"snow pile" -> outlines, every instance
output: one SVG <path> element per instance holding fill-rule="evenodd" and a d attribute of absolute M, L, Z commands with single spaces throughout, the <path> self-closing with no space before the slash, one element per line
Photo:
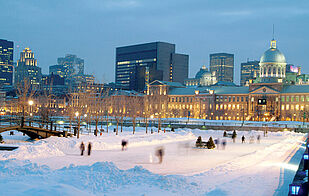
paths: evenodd
<path fill-rule="evenodd" d="M 193 183 L 187 180 L 186 177 L 178 176 L 163 176 L 152 173 L 138 166 L 128 170 L 120 170 L 112 162 L 99 162 L 89 166 L 73 166 L 67 167 L 57 170 L 52 170 L 46 166 L 41 166 L 25 161 L 23 163 L 13 160 L 0 161 L 0 189 L 5 190 L 8 195 L 67 195 L 137 195 L 159 195 L 197 195 L 199 187 L 197 183 Z"/>
<path fill-rule="evenodd" d="M 11 152 L 0 152 L 0 160 L 13 159 L 28 159 L 43 158 L 59 156 L 63 156 L 67 154 L 74 153 L 79 150 L 79 148 L 81 141 L 86 142 L 91 142 L 93 145 L 93 150 L 109 150 L 120 149 L 120 146 L 122 139 L 128 140 L 130 147 L 136 147 L 154 145 L 160 145 L 172 142 L 191 140 L 195 139 L 195 136 L 191 132 L 179 131 L 175 133 L 168 132 L 164 133 L 163 132 L 159 133 L 156 132 L 152 134 L 148 133 L 149 134 L 144 133 L 144 130 L 140 130 L 134 134 L 128 131 L 115 135 L 115 133 L 106 133 L 102 136 L 86 135 L 81 135 L 79 140 L 75 137 L 71 138 L 66 138 L 52 137 L 30 143 L 21 143 L 18 149 Z"/>

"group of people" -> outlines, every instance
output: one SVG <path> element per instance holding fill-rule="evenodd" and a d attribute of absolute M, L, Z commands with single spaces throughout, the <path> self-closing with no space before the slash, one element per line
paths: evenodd
<path fill-rule="evenodd" d="M 80 146 L 81 154 L 82 157 L 84 154 L 85 148 L 85 144 L 82 142 Z M 92 147 L 92 145 L 90 141 L 88 144 L 88 156 L 90 156 Z"/>
<path fill-rule="evenodd" d="M 253 143 L 254 143 L 254 136 L 250 136 L 250 141 L 248 142 Z M 242 139 L 242 143 L 245 143 L 245 136 L 243 135 L 241 139 Z M 260 143 L 260 135 L 258 135 L 257 138 L 257 143 Z"/>
<path fill-rule="evenodd" d="M 222 139 L 221 143 L 219 138 L 218 138 L 214 140 L 215 143 L 218 149 L 219 149 L 220 143 L 221 145 L 223 150 L 225 150 L 225 148 L 227 144 L 227 143 L 226 139 Z"/>
<path fill-rule="evenodd" d="M 164 152 L 164 148 L 162 147 L 160 147 L 156 149 L 156 151 L 155 155 L 158 157 L 160 165 L 163 161 Z M 127 140 L 123 139 L 121 142 L 121 147 L 122 151 L 127 150 L 128 142 Z M 85 147 L 85 145 L 83 141 L 80 145 L 81 155 L 82 156 L 84 155 Z M 92 145 L 90 141 L 88 144 L 88 156 L 92 155 L 91 154 Z"/>

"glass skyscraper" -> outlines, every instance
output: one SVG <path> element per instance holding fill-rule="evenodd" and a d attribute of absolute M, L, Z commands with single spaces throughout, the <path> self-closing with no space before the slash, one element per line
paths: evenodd
<path fill-rule="evenodd" d="M 22 83 L 26 80 L 31 84 L 32 88 L 39 88 L 40 86 L 42 77 L 41 68 L 37 66 L 37 61 L 34 57 L 34 53 L 28 48 L 25 48 L 20 54 L 20 58 L 17 62 L 17 65 L 15 73 L 15 84 Z"/>
<path fill-rule="evenodd" d="M 0 40 L 0 86 L 5 85 L 12 85 L 13 83 L 13 54 L 14 42 L 1 39 Z"/>
<path fill-rule="evenodd" d="M 218 82 L 221 81 L 233 82 L 234 80 L 234 54 L 222 53 L 217 53 L 213 54 L 210 54 L 210 72 L 213 73 L 215 72 L 216 78 Z"/>
<path fill-rule="evenodd" d="M 183 83 L 188 77 L 188 61 L 189 57 L 188 55 L 180 54 L 175 53 L 175 44 L 173 44 L 162 42 L 152 42 L 143 44 L 120 47 L 116 48 L 116 54 L 115 79 L 116 84 L 122 86 L 123 89 L 133 90 L 140 91 L 144 90 L 147 84 L 155 80 L 169 81 L 174 82 L 178 82 Z"/>
<path fill-rule="evenodd" d="M 241 85 L 245 85 L 250 79 L 254 79 L 258 77 L 259 77 L 260 68 L 259 63 L 259 61 L 248 61 L 245 63 L 241 63 L 241 79 L 240 83 Z"/>

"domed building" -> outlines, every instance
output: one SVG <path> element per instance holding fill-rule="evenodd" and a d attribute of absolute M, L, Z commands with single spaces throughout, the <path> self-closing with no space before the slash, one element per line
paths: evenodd
<path fill-rule="evenodd" d="M 280 83 L 285 78 L 286 70 L 286 61 L 285 57 L 282 52 L 280 52 L 276 45 L 276 40 L 272 39 L 274 40 L 271 40 L 271 44 L 270 49 L 264 52 L 265 53 L 261 56 L 259 66 L 260 64 L 260 82 L 267 83 L 275 83 L 279 82 Z"/>
<path fill-rule="evenodd" d="M 196 72 L 195 78 L 189 78 L 184 81 L 184 84 L 187 86 L 208 86 L 216 84 L 217 82 L 215 74 L 210 72 L 206 67 L 204 64 L 197 73 Z"/>

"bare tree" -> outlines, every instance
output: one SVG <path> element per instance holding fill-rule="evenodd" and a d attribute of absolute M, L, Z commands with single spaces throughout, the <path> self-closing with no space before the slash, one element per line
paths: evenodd
<path fill-rule="evenodd" d="M 136 123 L 136 118 L 140 116 L 142 108 L 142 99 L 143 97 L 137 94 L 133 94 L 128 97 L 128 108 L 129 116 L 131 119 L 133 127 L 133 134 L 135 133 Z"/>
<path fill-rule="evenodd" d="M 150 99 L 150 96 L 149 95 L 145 95 L 143 99 L 144 99 L 143 102 L 143 110 L 144 108 L 143 112 L 144 122 L 145 120 L 146 135 L 148 132 L 148 126 L 149 122 L 148 122 L 151 115 Z"/>
<path fill-rule="evenodd" d="M 35 93 L 35 89 L 34 91 L 31 87 L 30 81 L 26 79 L 23 80 L 25 81 L 17 83 L 16 87 L 17 89 L 18 104 L 17 108 L 18 107 L 19 108 L 18 111 L 22 113 L 21 114 L 24 118 L 25 114 L 25 111 L 29 104 L 28 103 L 30 99 L 32 99 Z"/>

